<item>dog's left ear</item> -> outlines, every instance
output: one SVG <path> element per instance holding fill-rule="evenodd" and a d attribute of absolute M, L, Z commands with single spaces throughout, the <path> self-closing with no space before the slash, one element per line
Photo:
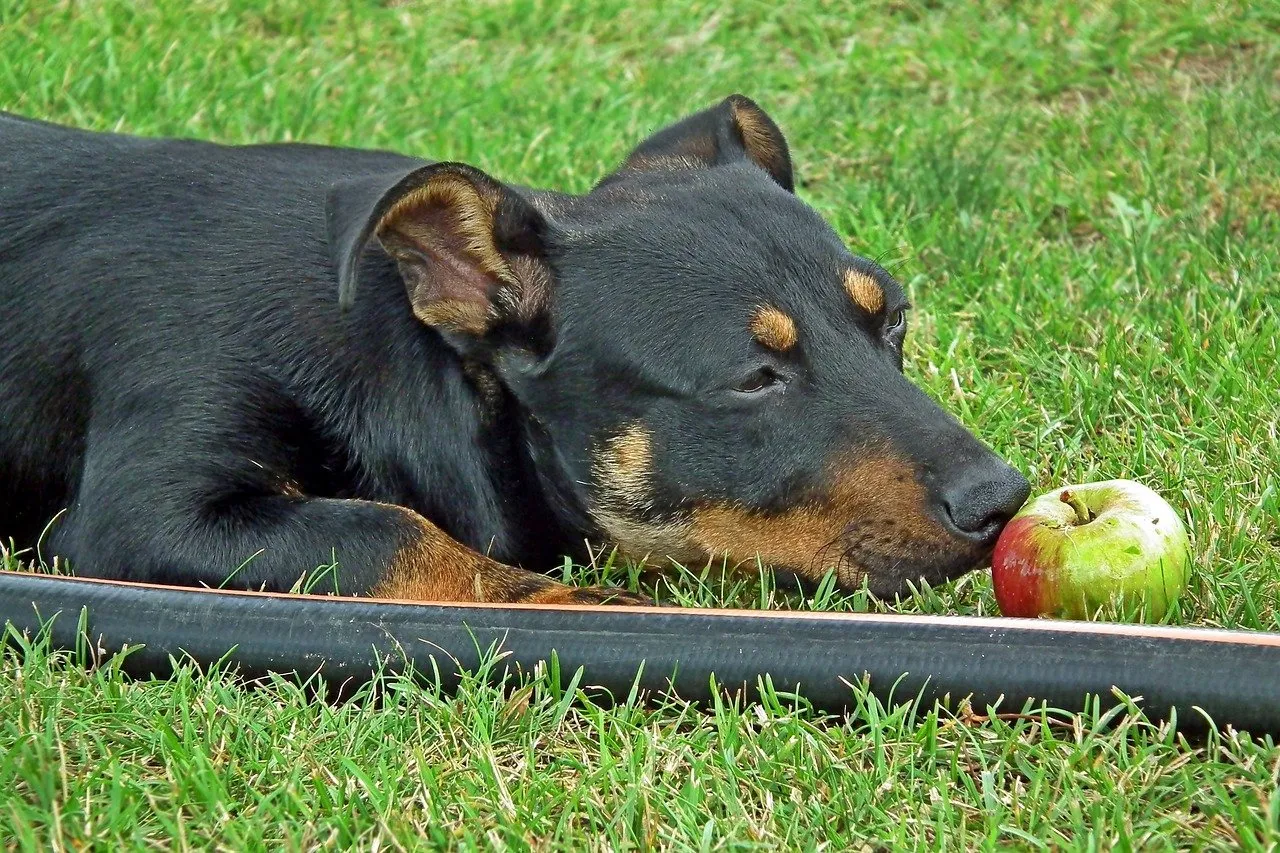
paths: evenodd
<path fill-rule="evenodd" d="M 620 176 L 628 172 L 667 169 L 686 163 L 708 167 L 746 159 L 762 169 L 778 184 L 791 193 L 795 191 L 792 164 L 786 139 L 774 121 L 753 100 L 735 93 L 715 106 L 690 116 L 654 134 L 635 149 L 616 174 Z"/>
<path fill-rule="evenodd" d="M 481 171 L 461 163 L 437 163 L 415 169 L 342 181 L 330 189 L 327 206 L 330 246 L 338 276 L 340 306 L 346 309 L 353 303 L 362 253 L 374 238 L 397 263 L 411 308 L 418 320 L 444 333 L 448 339 L 465 346 L 503 326 L 517 325 L 528 331 L 546 317 L 551 276 L 544 259 L 547 222 L 525 198 Z"/>

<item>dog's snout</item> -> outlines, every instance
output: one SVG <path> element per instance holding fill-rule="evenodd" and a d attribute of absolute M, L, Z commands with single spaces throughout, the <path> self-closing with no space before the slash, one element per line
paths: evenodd
<path fill-rule="evenodd" d="M 983 547 L 992 546 L 1008 521 L 1024 504 L 1030 494 L 1030 484 L 1019 472 L 997 458 L 969 466 L 942 489 L 938 497 L 942 516 L 953 534 Z"/>

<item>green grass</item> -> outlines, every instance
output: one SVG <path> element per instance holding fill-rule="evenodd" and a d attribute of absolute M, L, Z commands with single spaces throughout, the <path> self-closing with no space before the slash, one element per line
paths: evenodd
<path fill-rule="evenodd" d="M 506 179 L 583 191 L 651 129 L 736 90 L 757 98 L 789 134 L 804 197 L 830 218 L 855 250 L 884 260 L 906 284 L 916 306 L 907 373 L 1030 476 L 1039 491 L 1067 481 L 1137 478 L 1166 495 L 1186 517 L 1194 541 L 1196 577 L 1171 622 L 1280 631 L 1280 2 L 1062 3 L 802 2 L 439 0 L 426 4 L 268 0 L 50 3 L 0 2 L 0 108 L 89 127 L 235 141 L 296 140 L 369 146 L 471 162 Z M 186 669 L 168 683 L 132 682 L 109 663 L 89 670 L 37 643 L 4 654 L 0 677 L 0 840 L 15 846 L 412 846 L 427 841 L 512 846 L 804 847 L 1219 848 L 1275 849 L 1280 843 L 1280 748 L 1226 732 L 1193 742 L 1134 713 L 1081 715 L 1069 726 L 864 702 L 850 719 L 826 719 L 784 700 L 702 711 L 676 703 L 605 710 L 542 677 L 511 696 L 476 681 L 451 698 L 398 678 L 342 706 L 316 701 L 287 680 L 246 689 L 226 673 Z M 779 593 L 768 580 L 694 571 L 644 585 L 683 604 L 883 609 L 864 595 Z M 977 574 L 897 604 L 909 612 L 994 613 L 989 579 Z M 628 566 L 570 567 L 574 576 L 636 583 Z"/>

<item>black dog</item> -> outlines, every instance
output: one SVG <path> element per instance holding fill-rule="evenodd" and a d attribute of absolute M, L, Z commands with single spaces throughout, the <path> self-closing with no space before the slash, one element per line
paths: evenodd
<path fill-rule="evenodd" d="M 0 114 L 0 537 L 62 557 L 82 576 L 286 591 L 305 573 L 336 560 L 339 592 L 411 599 L 555 602 L 642 601 L 618 589 L 570 589 L 538 573 L 590 542 L 614 545 L 638 560 L 754 560 L 891 596 L 912 579 L 945 580 L 976 566 L 1028 493 L 1028 483 L 900 375 L 906 306 L 902 290 L 883 269 L 848 252 L 832 229 L 794 195 L 789 148 L 775 124 L 751 100 L 735 95 L 654 135 L 586 196 L 507 186 L 464 164 L 426 162 L 394 154 L 299 145 L 235 147 L 84 132 Z"/>

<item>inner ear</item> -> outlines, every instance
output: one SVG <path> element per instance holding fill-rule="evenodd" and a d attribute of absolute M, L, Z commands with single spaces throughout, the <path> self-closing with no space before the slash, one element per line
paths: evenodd
<path fill-rule="evenodd" d="M 751 99 L 735 93 L 713 107 L 690 116 L 652 135 L 634 150 L 618 172 L 605 181 L 633 172 L 708 167 L 746 159 L 762 169 L 778 184 L 790 192 L 794 192 L 794 180 L 791 160 L 786 139 L 774 121 Z"/>
<path fill-rule="evenodd" d="M 546 310 L 550 278 L 543 257 L 544 219 L 526 200 L 479 171 L 460 164 L 437 164 L 386 206 L 372 231 L 384 248 L 396 260 L 414 315 L 425 324 L 447 331 L 480 337 L 505 324 L 534 324 Z"/>

